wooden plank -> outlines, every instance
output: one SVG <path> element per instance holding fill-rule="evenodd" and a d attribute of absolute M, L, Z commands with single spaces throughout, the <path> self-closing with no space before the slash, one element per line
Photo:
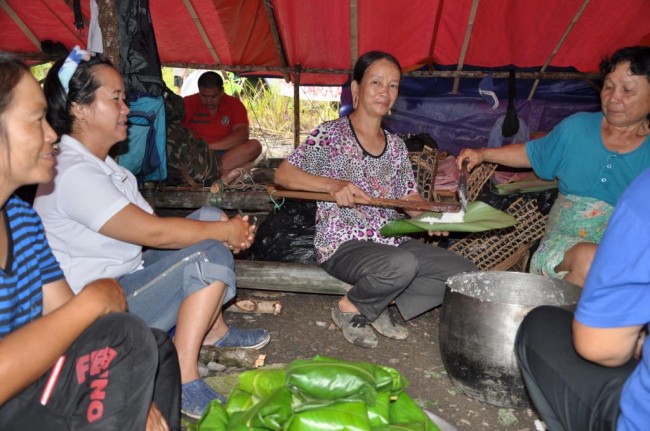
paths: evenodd
<path fill-rule="evenodd" d="M 245 260 L 235 260 L 236 283 L 238 288 L 245 288 L 261 290 L 284 291 L 288 292 L 344 295 L 352 286 L 341 281 L 329 275 L 321 268 L 315 264 L 307 264 L 284 262 L 276 262 Z"/>

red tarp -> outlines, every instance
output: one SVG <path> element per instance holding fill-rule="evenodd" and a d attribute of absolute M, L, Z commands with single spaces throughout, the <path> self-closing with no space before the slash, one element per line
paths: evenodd
<path fill-rule="evenodd" d="M 407 71 L 422 63 L 475 65 L 487 68 L 512 64 L 520 67 L 571 66 L 582 72 L 595 72 L 601 57 L 625 45 L 650 44 L 650 0 L 483 0 L 479 2 L 472 25 L 470 21 L 473 0 L 287 0 L 270 0 L 287 64 L 283 63 L 275 43 L 269 18 L 262 0 L 188 0 L 194 9 L 220 64 L 239 66 L 292 67 L 299 65 L 303 68 L 349 70 L 353 62 L 351 45 L 356 44 L 359 55 L 368 50 L 379 49 L 394 53 Z M 62 42 L 68 49 L 76 44 L 85 45 L 85 37 L 79 35 L 73 24 L 72 2 L 64 0 L 0 0 L 0 50 L 16 52 L 39 52 L 38 41 L 49 39 Z M 150 0 L 151 13 L 162 63 L 217 64 L 183 0 Z M 300 78 L 300 84 L 340 84 L 348 77 L 340 73 L 303 73 Z M 471 31 L 465 57 L 460 56 L 468 27 Z M 351 5 L 356 5 L 356 34 L 351 23 Z M 82 1 L 85 18 L 90 19 L 88 1 Z M 573 21 L 579 14 L 575 25 L 568 31 Z"/>

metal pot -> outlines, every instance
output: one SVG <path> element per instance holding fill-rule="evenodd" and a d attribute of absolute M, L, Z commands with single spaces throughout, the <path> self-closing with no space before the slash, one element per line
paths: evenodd
<path fill-rule="evenodd" d="M 448 375 L 455 386 L 468 396 L 477 400 L 498 406 L 515 408 L 531 406 L 514 351 L 514 342 L 518 328 L 526 313 L 539 305 L 553 305 L 573 311 L 582 290 L 575 284 L 561 280 L 525 273 L 495 271 L 460 274 L 448 279 L 439 329 L 441 356 Z"/>

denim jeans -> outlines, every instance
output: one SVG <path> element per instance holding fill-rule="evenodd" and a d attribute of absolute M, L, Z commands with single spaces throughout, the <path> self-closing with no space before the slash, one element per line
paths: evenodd
<path fill-rule="evenodd" d="M 168 250 L 150 249 L 143 253 L 143 268 L 132 273 L 119 277 L 119 281 L 125 290 L 129 311 L 143 319 L 149 326 L 167 331 L 175 326 L 180 305 L 187 297 L 217 281 L 222 281 L 227 287 L 224 303 L 230 301 L 236 294 L 236 277 L 234 271 L 234 261 L 231 251 L 221 242 L 214 240 L 205 240 L 188 247 L 177 250 Z M 221 210 L 211 207 L 204 207 L 191 214 L 188 218 L 206 221 L 216 221 L 220 219 Z"/>

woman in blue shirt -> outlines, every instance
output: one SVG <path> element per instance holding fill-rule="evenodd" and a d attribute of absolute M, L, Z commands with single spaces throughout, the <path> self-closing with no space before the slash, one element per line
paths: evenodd
<path fill-rule="evenodd" d="M 121 286 L 114 279 L 100 279 L 90 283 L 75 297 L 48 245 L 40 220 L 32 208 L 13 193 L 22 185 L 50 181 L 54 173 L 54 143 L 57 137 L 45 118 L 47 104 L 42 90 L 25 65 L 12 57 L 0 52 L 0 260 L 0 416 L 0 429 L 81 430 L 132 429 L 162 430 L 179 429 L 180 377 L 177 358 L 173 345 L 162 331 L 152 331 L 139 318 L 125 313 L 126 301 Z"/>
<path fill-rule="evenodd" d="M 458 155 L 458 165 L 468 159 L 470 169 L 484 161 L 515 167 L 531 167 L 540 178 L 549 180 L 557 179 L 560 193 L 549 215 L 545 234 L 538 249 L 531 260 L 531 272 L 564 279 L 582 286 L 605 228 L 620 195 L 634 179 L 650 165 L 650 47 L 630 47 L 620 49 L 610 58 L 603 61 L 600 67 L 605 81 L 600 95 L 602 112 L 575 114 L 565 119 L 546 136 L 523 144 L 512 144 L 497 148 L 465 149 Z"/>

